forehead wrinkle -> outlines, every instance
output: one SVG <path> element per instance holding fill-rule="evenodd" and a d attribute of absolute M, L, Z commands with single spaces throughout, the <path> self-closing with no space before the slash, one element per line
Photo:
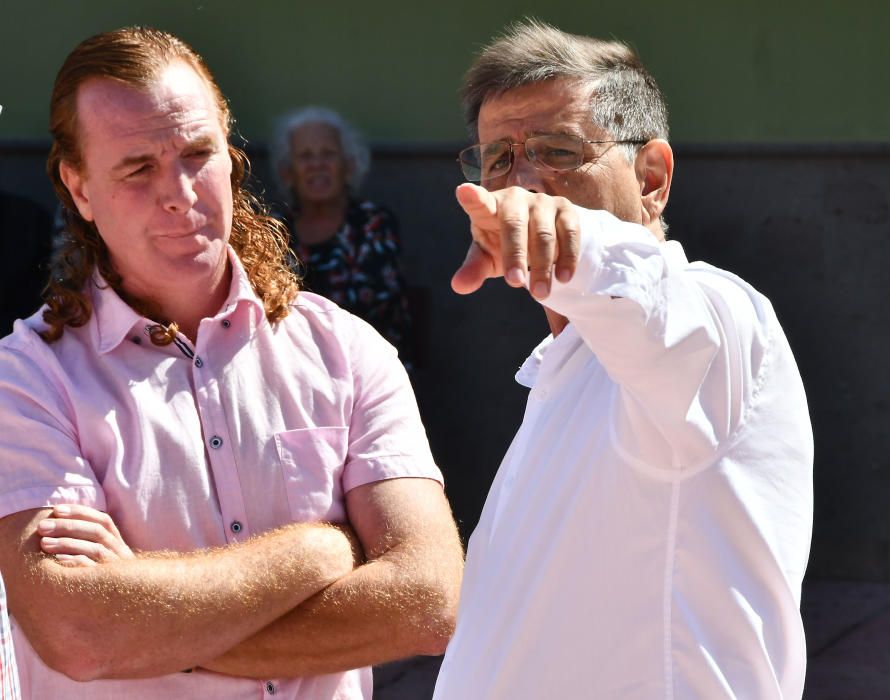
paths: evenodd
<path fill-rule="evenodd" d="M 583 138 L 598 137 L 601 131 L 591 122 L 589 103 L 583 95 L 570 95 L 569 99 L 561 100 L 544 99 L 544 107 L 540 92 L 518 90 L 522 92 L 507 92 L 485 101 L 480 110 L 478 126 L 480 140 L 487 141 L 521 139 L 544 134 L 572 134 Z M 482 132 L 496 132 L 496 136 L 483 139 Z"/>
<path fill-rule="evenodd" d="M 166 152 L 169 143 L 176 149 L 198 140 L 215 141 L 215 127 L 219 126 L 225 139 L 219 111 L 204 81 L 194 73 L 201 86 L 199 91 L 190 90 L 185 94 L 174 92 L 172 87 L 161 79 L 145 90 L 108 79 L 95 79 L 83 84 L 78 95 L 78 128 L 83 148 L 98 135 L 105 134 L 129 142 L 130 155 L 139 156 L 141 151 Z"/>

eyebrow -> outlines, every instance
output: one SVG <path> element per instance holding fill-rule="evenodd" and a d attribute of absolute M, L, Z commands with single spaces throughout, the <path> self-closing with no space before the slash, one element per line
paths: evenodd
<path fill-rule="evenodd" d="M 584 139 L 584 135 L 574 132 L 567 128 L 559 128 L 557 129 L 535 129 L 524 133 L 526 138 L 555 135 L 560 136 L 575 136 Z M 522 141 L 518 142 L 514 141 L 508 136 L 502 138 L 480 143 L 482 145 L 501 143 L 522 143 Z"/>
<path fill-rule="evenodd" d="M 153 162 L 156 158 L 155 154 L 145 153 L 126 156 L 111 168 L 112 174 L 117 174 L 146 163 Z M 207 147 L 215 147 L 215 143 L 212 135 L 200 135 L 186 143 L 182 149 L 183 151 L 187 151 L 191 149 L 199 149 Z"/>

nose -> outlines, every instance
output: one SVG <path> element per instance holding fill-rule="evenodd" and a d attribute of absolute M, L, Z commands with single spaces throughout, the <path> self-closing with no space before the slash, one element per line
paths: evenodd
<path fill-rule="evenodd" d="M 190 210 L 195 204 L 198 198 L 194 188 L 194 178 L 184 167 L 175 167 L 163 181 L 162 188 L 159 195 L 161 206 L 167 211 L 173 213 L 184 213 Z"/>
<path fill-rule="evenodd" d="M 507 175 L 505 187 L 517 186 L 533 192 L 543 192 L 545 185 L 542 172 L 535 167 L 526 156 L 525 149 L 521 146 L 514 146 L 514 156 L 512 168 Z"/>

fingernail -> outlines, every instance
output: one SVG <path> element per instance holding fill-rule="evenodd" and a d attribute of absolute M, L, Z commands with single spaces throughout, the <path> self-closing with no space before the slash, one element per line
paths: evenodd
<path fill-rule="evenodd" d="M 43 533 L 49 533 L 54 531 L 56 527 L 55 521 L 50 520 L 43 520 L 37 525 L 38 532 Z"/>
<path fill-rule="evenodd" d="M 42 537 L 42 546 L 53 546 L 57 545 L 59 540 L 57 538 L 47 537 Z"/>
<path fill-rule="evenodd" d="M 563 283 L 569 282 L 572 276 L 571 271 L 566 268 L 561 268 L 556 271 L 556 276 L 559 281 Z"/>
<path fill-rule="evenodd" d="M 526 276 L 521 267 L 512 267 L 507 272 L 505 276 L 508 282 L 516 286 L 524 286 L 526 281 Z"/>
<path fill-rule="evenodd" d="M 63 515 L 68 515 L 72 512 L 68 505 L 58 505 L 54 507 L 54 511 L 58 514 Z"/>
<path fill-rule="evenodd" d="M 537 282 L 534 286 L 532 292 L 534 297 L 540 299 L 545 298 L 548 294 L 548 285 L 544 282 Z"/>

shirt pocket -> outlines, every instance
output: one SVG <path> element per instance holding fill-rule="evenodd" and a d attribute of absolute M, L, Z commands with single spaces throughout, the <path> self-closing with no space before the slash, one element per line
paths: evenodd
<path fill-rule="evenodd" d="M 345 522 L 346 514 L 342 485 L 342 477 L 348 444 L 348 427 L 317 427 L 287 431 L 275 434 L 275 442 L 280 461 L 290 512 L 295 521 L 322 521 Z"/>

